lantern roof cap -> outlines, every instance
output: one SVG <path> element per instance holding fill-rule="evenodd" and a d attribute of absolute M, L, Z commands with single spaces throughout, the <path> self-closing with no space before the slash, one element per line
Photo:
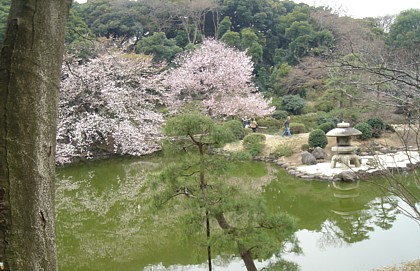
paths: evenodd
<path fill-rule="evenodd" d="M 357 129 L 350 127 L 350 124 L 345 122 L 343 122 L 337 124 L 337 128 L 335 128 L 326 133 L 326 136 L 331 137 L 344 137 L 360 135 L 363 133 Z"/>

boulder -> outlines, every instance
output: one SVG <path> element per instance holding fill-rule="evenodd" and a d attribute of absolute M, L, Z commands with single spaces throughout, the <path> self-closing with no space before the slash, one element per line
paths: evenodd
<path fill-rule="evenodd" d="M 302 152 L 302 159 L 301 157 L 302 164 L 307 165 L 313 165 L 317 163 L 316 160 L 315 156 L 312 154 L 306 151 Z"/>
<path fill-rule="evenodd" d="M 325 150 L 319 147 L 316 147 L 312 152 L 312 154 L 317 160 L 324 159 L 327 157 L 327 154 Z"/>
<path fill-rule="evenodd" d="M 335 176 L 338 180 L 346 182 L 352 182 L 358 180 L 359 178 L 355 172 L 351 171 L 342 171 L 342 172 L 338 174 Z"/>

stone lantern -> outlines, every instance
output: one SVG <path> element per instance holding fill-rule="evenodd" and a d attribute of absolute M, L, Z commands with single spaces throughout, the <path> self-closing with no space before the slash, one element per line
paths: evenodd
<path fill-rule="evenodd" d="M 335 168 L 337 162 L 341 162 L 341 169 L 349 169 L 352 161 L 356 167 L 360 166 L 359 156 L 354 152 L 358 147 L 351 146 L 351 142 L 352 136 L 363 134 L 358 130 L 350 127 L 349 123 L 342 122 L 342 123 L 337 124 L 337 128 L 330 130 L 325 136 L 332 137 L 336 137 L 336 141 L 337 145 L 330 150 L 337 153 L 332 157 L 331 164 L 331 168 Z"/>

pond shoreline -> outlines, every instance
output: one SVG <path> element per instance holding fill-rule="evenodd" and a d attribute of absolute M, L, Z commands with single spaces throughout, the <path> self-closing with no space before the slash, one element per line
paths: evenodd
<path fill-rule="evenodd" d="M 373 176 L 377 176 L 387 174 L 398 174 L 419 168 L 420 168 L 420 156 L 418 151 L 408 151 L 406 152 L 400 151 L 389 154 L 383 154 L 359 156 L 361 163 L 361 167 L 356 167 L 353 165 L 348 169 L 342 169 L 341 167 L 331 168 L 331 162 L 325 160 L 321 161 L 314 165 L 297 165 L 291 162 L 286 162 L 268 157 L 255 157 L 254 159 L 258 161 L 273 163 L 280 167 L 284 168 L 290 174 L 296 177 L 308 180 L 335 181 L 343 181 L 342 176 L 341 178 L 343 172 L 350 172 L 356 175 L 357 179 L 365 179 Z"/>

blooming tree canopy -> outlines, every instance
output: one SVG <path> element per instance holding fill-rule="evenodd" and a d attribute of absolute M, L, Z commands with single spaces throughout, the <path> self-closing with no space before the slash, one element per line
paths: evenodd
<path fill-rule="evenodd" d="M 123 54 L 121 49 L 112 53 L 107 50 L 85 64 L 80 64 L 76 61 L 64 63 L 59 104 L 59 117 L 57 135 L 57 163 L 64 163 L 69 162 L 75 157 L 91 157 L 94 151 L 95 155 L 114 153 L 119 154 L 142 155 L 150 153 L 160 149 L 159 141 L 161 137 L 160 128 L 163 121 L 163 116 L 155 110 L 157 105 L 162 105 L 162 87 L 159 87 L 159 81 L 156 70 L 152 65 L 151 57 L 141 55 Z"/>
<path fill-rule="evenodd" d="M 201 101 L 201 106 L 211 115 L 215 117 L 240 116 L 246 115 L 251 116 L 264 116 L 269 115 L 274 111 L 274 107 L 269 106 L 270 100 L 264 99 L 255 86 L 252 81 L 253 63 L 246 53 L 227 46 L 221 42 L 213 39 L 205 39 L 200 47 L 193 51 L 181 55 L 174 60 L 177 67 L 169 71 L 166 75 L 163 83 L 169 90 L 166 96 L 167 103 L 174 109 L 191 102 L 196 101 Z"/>

